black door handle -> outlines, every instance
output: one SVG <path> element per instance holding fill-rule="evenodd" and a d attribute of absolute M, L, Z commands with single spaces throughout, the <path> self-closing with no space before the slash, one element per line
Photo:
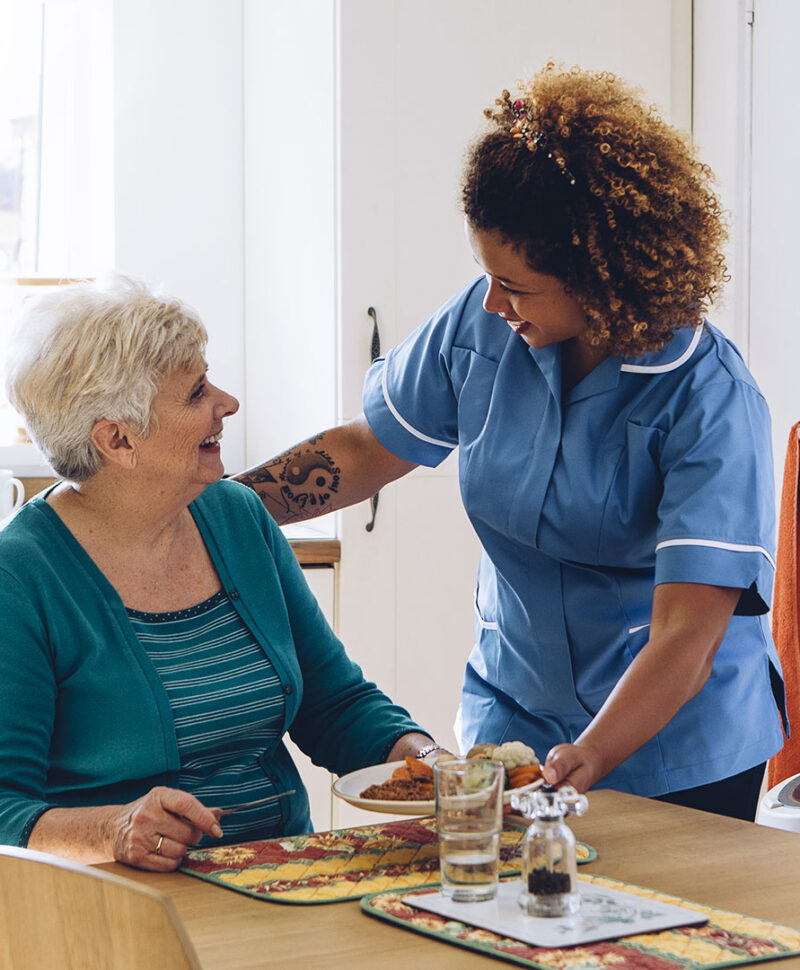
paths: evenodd
<path fill-rule="evenodd" d="M 372 362 L 381 355 L 381 346 L 379 328 L 378 324 L 377 313 L 374 307 L 370 306 L 366 311 L 373 321 L 373 327 L 370 348 L 370 358 Z M 371 520 L 365 526 L 367 532 L 372 532 L 375 526 L 376 516 L 379 500 L 379 492 L 376 492 L 370 499 Z"/>

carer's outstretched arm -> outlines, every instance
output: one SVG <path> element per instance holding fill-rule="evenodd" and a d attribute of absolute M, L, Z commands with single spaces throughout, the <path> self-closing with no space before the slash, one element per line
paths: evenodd
<path fill-rule="evenodd" d="M 416 465 L 399 458 L 382 446 L 370 429 L 365 417 L 361 415 L 352 421 L 320 433 L 257 466 L 240 473 L 234 478 L 256 491 L 271 516 L 280 524 L 302 521 L 355 504 L 370 497 L 386 484 L 413 470 Z"/>
<path fill-rule="evenodd" d="M 677 582 L 657 585 L 654 592 L 649 641 L 635 657 L 592 721 L 575 742 L 556 745 L 548 754 L 542 773 L 549 784 L 570 783 L 583 792 L 624 761 L 663 728 L 685 704 L 702 689 L 710 675 L 715 654 L 721 644 L 742 591 L 735 588 Z"/>

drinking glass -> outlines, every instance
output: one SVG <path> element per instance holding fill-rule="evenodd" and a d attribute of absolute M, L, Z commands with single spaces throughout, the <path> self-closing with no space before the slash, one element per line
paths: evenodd
<path fill-rule="evenodd" d="M 478 902 L 494 898 L 497 892 L 499 860 L 499 847 L 503 813 L 504 769 L 502 763 L 489 760 L 456 759 L 437 762 L 434 767 L 437 827 L 439 840 L 441 883 L 443 895 L 459 902 Z"/>

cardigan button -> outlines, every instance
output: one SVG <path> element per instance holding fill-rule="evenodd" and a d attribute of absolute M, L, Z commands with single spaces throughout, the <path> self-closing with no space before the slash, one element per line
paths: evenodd
<path fill-rule="evenodd" d="M 238 591 L 234 590 L 231 590 L 228 595 L 229 595 L 230 600 L 235 601 L 239 600 L 240 597 Z"/>
<path fill-rule="evenodd" d="M 286 686 L 285 684 L 283 689 L 285 694 L 288 695 L 292 694 L 293 690 L 292 686 L 287 684 Z"/>

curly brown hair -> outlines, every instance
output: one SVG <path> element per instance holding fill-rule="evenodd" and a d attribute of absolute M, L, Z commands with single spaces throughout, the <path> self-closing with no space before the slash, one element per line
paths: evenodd
<path fill-rule="evenodd" d="M 492 126 L 469 150 L 462 182 L 462 202 L 467 221 L 477 231 L 495 230 L 524 253 L 532 270 L 558 277 L 583 306 L 592 343 L 622 357 L 662 348 L 677 328 L 698 325 L 727 278 L 723 249 L 727 236 L 727 222 L 714 190 L 712 169 L 698 160 L 687 136 L 665 122 L 654 107 L 645 105 L 638 91 L 613 74 L 563 68 L 550 62 L 527 82 L 519 82 L 520 96 L 513 101 L 507 90 L 485 114 Z"/>

